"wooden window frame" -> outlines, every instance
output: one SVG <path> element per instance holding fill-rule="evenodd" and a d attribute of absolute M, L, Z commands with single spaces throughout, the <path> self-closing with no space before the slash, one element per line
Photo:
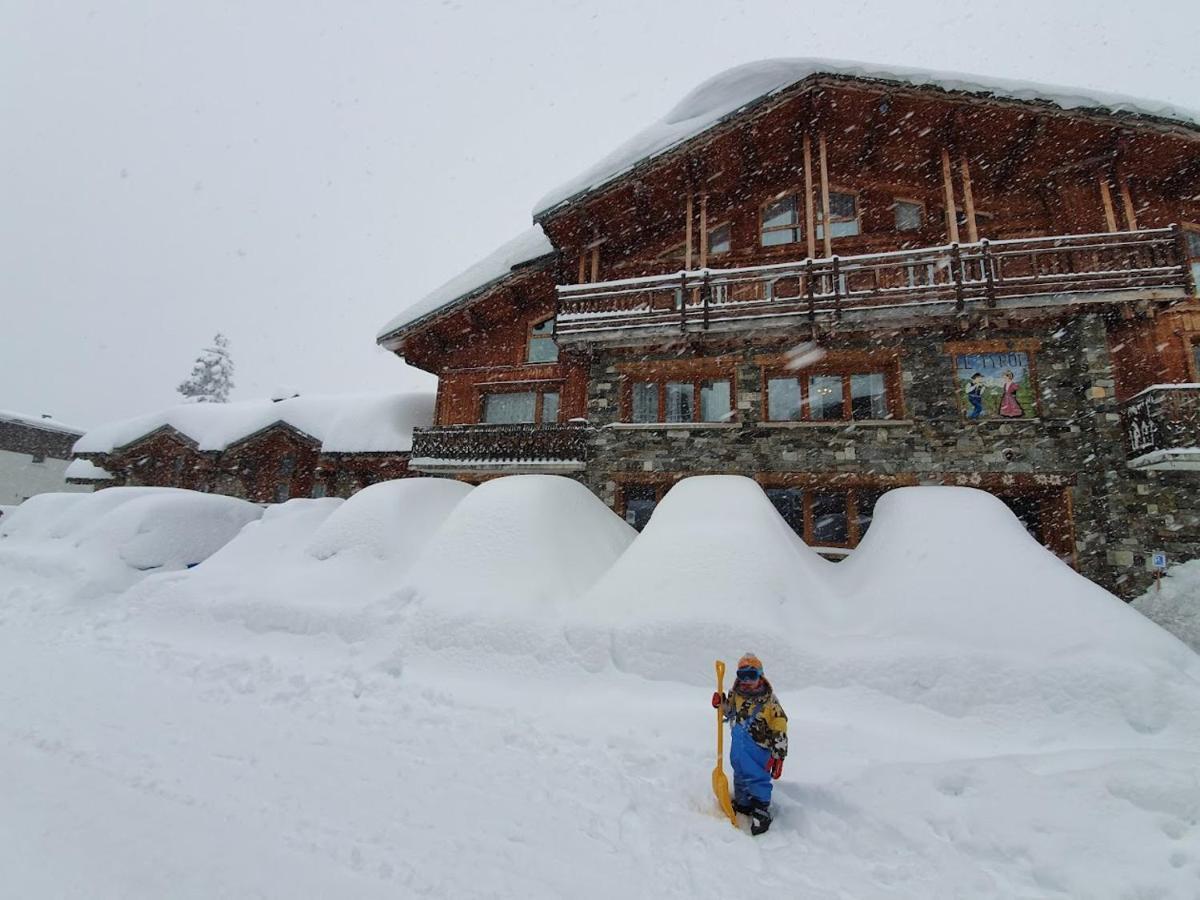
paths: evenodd
<path fill-rule="evenodd" d="M 615 511 L 623 521 L 629 522 L 626 517 L 628 510 L 628 496 L 630 488 L 652 488 L 655 492 L 655 502 L 656 506 L 661 503 L 665 495 L 678 480 L 678 475 L 664 475 L 650 480 L 630 480 L 618 481 L 616 486 Z"/>
<path fill-rule="evenodd" d="M 895 353 L 846 355 L 841 357 L 835 352 L 817 363 L 798 371 L 787 367 L 786 363 L 774 358 L 761 360 L 763 393 L 762 422 L 810 422 L 820 424 L 844 424 L 856 422 L 876 422 L 903 419 L 903 411 L 899 358 Z M 883 375 L 885 390 L 885 401 L 888 413 L 884 418 L 853 419 L 851 381 L 852 376 L 878 374 Z M 842 377 L 842 418 L 814 418 L 809 401 L 812 376 Z M 801 381 L 801 418 L 777 420 L 770 417 L 770 380 L 783 378 L 795 378 Z"/>
<path fill-rule="evenodd" d="M 864 483 L 840 484 L 808 478 L 800 480 L 768 475 L 757 478 L 764 491 L 789 489 L 801 492 L 802 517 L 803 521 L 801 538 L 810 548 L 854 549 L 862 539 L 863 533 L 860 522 L 859 509 L 866 495 L 873 494 L 881 495 L 897 485 Z M 819 544 L 815 542 L 814 533 L 815 522 L 813 508 L 814 494 L 842 493 L 846 495 L 847 541 L 839 543 L 824 542 Z"/>
<path fill-rule="evenodd" d="M 553 322 L 557 318 L 553 313 L 529 324 L 527 330 L 522 365 L 554 365 L 558 364 L 561 351 L 554 337 L 556 333 L 556 325 L 552 328 L 549 336 L 534 336 L 534 329 L 548 322 Z M 551 360 L 534 361 L 530 359 L 532 347 L 535 340 L 542 341 L 548 340 L 555 346 L 555 358 Z"/>
<path fill-rule="evenodd" d="M 532 385 L 527 382 L 513 382 L 511 387 L 494 383 L 478 388 L 476 424 L 519 424 L 532 425 L 557 424 L 562 412 L 562 386 L 560 382 Z M 535 414 L 534 423 L 489 423 L 484 420 L 486 404 L 488 395 L 508 393 L 533 393 L 535 398 L 534 410 Z M 559 397 L 559 417 L 553 422 L 543 422 L 543 411 L 544 397 L 545 393 L 557 393 Z"/>
<path fill-rule="evenodd" d="M 731 220 L 726 220 L 708 228 L 704 239 L 706 243 L 707 257 L 720 256 L 725 256 L 733 252 L 733 229 Z M 712 234 L 723 227 L 729 229 L 729 248 L 723 251 L 713 251 L 711 243 L 711 238 Z"/>
<path fill-rule="evenodd" d="M 919 233 L 925 228 L 927 217 L 927 208 L 925 202 L 914 198 L 899 196 L 895 196 L 892 203 L 893 217 L 893 227 L 897 234 L 902 234 Z M 920 221 L 916 228 L 900 229 L 896 222 L 896 213 L 900 204 L 904 204 L 918 207 L 920 211 Z"/>
<path fill-rule="evenodd" d="M 701 418 L 702 403 L 700 398 L 701 384 L 706 381 L 719 380 L 728 381 L 730 386 L 730 417 L 725 422 L 732 422 L 737 410 L 737 380 L 736 360 L 731 357 L 692 360 L 620 363 L 616 367 L 621 379 L 620 386 L 619 422 L 626 424 L 660 425 L 668 427 L 701 424 L 720 424 L 720 422 L 708 422 Z M 693 417 L 691 421 L 669 422 L 663 420 L 666 408 L 666 386 L 668 382 L 692 383 L 694 392 Z M 633 385 L 638 382 L 657 384 L 658 390 L 658 420 L 654 422 L 633 423 Z"/>
<path fill-rule="evenodd" d="M 767 251 L 803 242 L 805 236 L 804 231 L 804 208 L 801 203 L 804 195 L 802 189 L 790 189 L 779 193 L 760 203 L 758 220 L 759 228 L 759 249 Z M 790 196 L 793 200 L 795 219 L 795 225 L 767 227 L 765 213 L 768 206 Z M 795 240 L 774 244 L 767 244 L 763 242 L 764 235 L 768 232 L 780 232 L 794 229 L 795 235 Z"/>
<path fill-rule="evenodd" d="M 839 221 L 850 221 L 848 220 L 835 220 L 830 212 L 830 222 L 831 240 L 836 241 L 863 237 L 861 192 L 857 190 L 830 185 L 828 191 L 831 206 L 835 195 L 853 196 L 855 205 L 855 216 L 856 232 L 852 235 L 832 235 L 834 225 Z M 816 240 L 823 241 L 824 215 L 821 198 L 819 194 L 814 205 L 814 233 Z"/>

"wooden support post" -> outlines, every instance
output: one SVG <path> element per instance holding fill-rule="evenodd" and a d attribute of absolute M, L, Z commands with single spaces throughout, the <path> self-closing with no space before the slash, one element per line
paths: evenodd
<path fill-rule="evenodd" d="M 599 282 L 600 252 L 600 246 L 597 245 L 592 248 L 591 255 L 591 282 L 595 283 Z"/>
<path fill-rule="evenodd" d="M 976 244 L 979 240 L 973 196 L 972 185 L 968 162 L 965 157 L 960 157 L 960 172 L 962 184 L 964 208 L 968 233 L 968 241 Z"/>
<path fill-rule="evenodd" d="M 819 166 L 822 214 L 823 244 L 824 257 L 828 258 L 832 256 L 830 217 L 830 207 L 827 150 L 825 136 L 823 132 L 819 136 Z"/>
<path fill-rule="evenodd" d="M 711 290 L 709 274 L 706 270 L 703 275 L 701 291 L 701 295 L 703 308 L 703 329 L 708 331 L 709 325 L 710 300 Z"/>
<path fill-rule="evenodd" d="M 841 320 L 841 294 L 840 271 L 840 259 L 836 256 L 832 256 L 832 276 L 834 299 L 834 316 L 835 320 Z M 828 229 L 825 233 L 828 234 Z"/>
<path fill-rule="evenodd" d="M 577 283 L 581 284 L 585 283 L 587 274 L 586 264 L 587 258 L 587 253 L 586 248 L 580 250 Z"/>
<path fill-rule="evenodd" d="M 951 276 L 953 280 L 955 292 L 955 306 L 956 312 L 962 312 L 965 306 L 960 246 L 957 242 L 952 242 L 951 249 Z"/>
<path fill-rule="evenodd" d="M 1128 231 L 1138 231 L 1137 221 L 1127 177 L 1119 177 L 1119 187 Z"/>
<path fill-rule="evenodd" d="M 815 234 L 815 216 L 813 198 L 812 156 L 810 134 L 804 133 L 803 140 L 804 176 L 805 192 L 805 230 L 807 242 L 807 255 L 810 260 L 816 256 Z"/>
<path fill-rule="evenodd" d="M 1102 175 L 1097 178 L 1107 229 L 1111 233 L 1119 231 L 1116 219 L 1112 196 L 1107 176 Z"/>
<path fill-rule="evenodd" d="M 953 184 L 950 156 L 948 151 L 944 146 L 941 150 L 941 159 L 942 165 L 947 236 L 950 243 L 956 245 L 959 241 L 959 237 L 956 214 L 956 207 Z"/>
<path fill-rule="evenodd" d="M 813 270 L 814 266 L 811 256 L 806 262 L 806 291 L 808 303 L 808 316 L 810 325 L 810 329 L 815 329 L 815 278 Z"/>
<path fill-rule="evenodd" d="M 685 251 L 685 270 L 691 270 L 693 257 L 693 195 L 689 192 L 686 202 Z"/>
<path fill-rule="evenodd" d="M 985 281 L 985 295 L 987 307 L 994 307 L 996 303 L 995 282 L 993 264 L 993 259 L 990 248 L 990 242 L 984 238 L 981 243 L 981 260 Z"/>
<path fill-rule="evenodd" d="M 709 246 L 707 216 L 707 194 L 702 194 L 700 200 L 699 223 L 699 265 L 702 269 L 707 267 Z"/>

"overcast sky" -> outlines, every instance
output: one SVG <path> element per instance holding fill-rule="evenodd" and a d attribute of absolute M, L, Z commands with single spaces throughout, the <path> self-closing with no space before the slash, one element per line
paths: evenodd
<path fill-rule="evenodd" d="M 374 346 L 374 333 L 390 317 L 527 226 L 535 200 L 661 114 L 698 82 L 734 64 L 772 56 L 837 57 L 1089 87 L 1200 107 L 1200 4 L 1196 0 L 958 4 L 926 2 L 586 2 L 253 2 L 0 0 L 0 406 L 88 426 L 170 405 L 196 354 L 218 330 L 229 336 L 237 369 L 234 399 L 261 397 L 282 385 L 304 392 L 402 389 L 432 382 Z"/>

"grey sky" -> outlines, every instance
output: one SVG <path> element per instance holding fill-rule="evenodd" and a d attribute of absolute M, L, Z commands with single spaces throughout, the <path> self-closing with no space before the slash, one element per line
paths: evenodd
<path fill-rule="evenodd" d="M 49 413 L 82 427 L 170 404 L 196 353 L 218 329 L 229 335 L 238 372 L 235 399 L 263 396 L 280 384 L 306 392 L 396 389 L 430 382 L 373 346 L 374 332 L 392 315 L 526 226 L 536 199 L 662 113 L 694 85 L 728 66 L 773 55 L 838 57 L 1090 87 L 1200 107 L 1200 4 L 1193 2 L 879 3 L 713 2 L 220 2 L 0 2 L 0 408 Z"/>

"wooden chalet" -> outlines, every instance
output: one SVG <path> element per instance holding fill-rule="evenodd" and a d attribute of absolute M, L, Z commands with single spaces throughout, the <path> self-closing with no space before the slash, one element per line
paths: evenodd
<path fill-rule="evenodd" d="M 596 168 L 539 203 L 533 230 L 385 327 L 378 342 L 439 379 L 435 424 L 414 434 L 413 469 L 472 480 L 513 472 L 571 472 L 639 528 L 672 483 L 690 474 L 735 473 L 756 478 L 797 533 L 832 556 L 850 551 L 869 524 L 874 501 L 891 486 L 963 483 L 1002 497 L 1040 540 L 1088 576 L 1127 595 L 1145 586 L 1154 550 L 1182 559 L 1200 555 L 1200 300 L 1200 116 L 1118 98 L 910 73 L 867 72 L 800 61 L 774 61 L 720 75 Z"/>

